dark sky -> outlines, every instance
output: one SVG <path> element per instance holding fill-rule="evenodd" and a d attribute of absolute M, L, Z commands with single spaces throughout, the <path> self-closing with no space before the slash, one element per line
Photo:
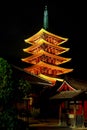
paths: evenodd
<path fill-rule="evenodd" d="M 31 36 L 37 32 L 42 28 L 43 22 L 43 16 L 44 6 L 46 5 L 48 6 L 49 26 L 49 31 L 57 35 L 58 35 L 69 38 L 68 43 L 69 44 L 65 43 L 61 46 L 66 46 L 70 48 L 70 52 L 66 55 L 71 58 L 72 58 L 72 60 L 68 65 L 69 68 L 74 68 L 74 76 L 83 79 L 87 80 L 87 75 L 86 77 L 87 71 L 87 62 L 86 64 L 87 58 L 87 51 L 86 46 L 87 42 L 86 37 L 86 23 L 87 9 L 85 8 L 85 4 L 87 4 L 80 1 L 79 3 L 73 2 L 66 2 L 61 0 L 59 3 L 57 0 L 32 0 L 27 3 L 23 1 L 24 2 L 18 3 L 13 1 L 9 3 L 2 3 L 1 6 L 0 13 L 1 11 L 0 18 L 0 45 L 0 56 L 10 60 L 11 63 L 18 64 L 21 58 L 23 58 L 25 55 L 22 49 L 25 48 L 26 45 L 23 40 Z"/>

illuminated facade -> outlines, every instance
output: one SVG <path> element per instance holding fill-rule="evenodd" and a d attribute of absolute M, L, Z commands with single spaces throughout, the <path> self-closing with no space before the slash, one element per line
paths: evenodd
<path fill-rule="evenodd" d="M 68 73 L 73 71 L 73 69 L 60 67 L 59 65 L 63 64 L 64 63 L 68 62 L 72 59 L 70 58 L 66 58 L 59 55 L 63 53 L 64 53 L 70 50 L 68 49 L 70 48 L 61 47 L 61 44 L 65 43 L 66 41 L 67 43 L 68 38 L 65 38 L 61 37 L 49 32 L 43 28 L 34 35 L 26 39 L 25 38 L 25 42 L 29 44 L 29 47 L 28 47 L 22 50 L 25 51 L 23 52 L 29 53 L 29 57 L 23 58 L 22 57 L 22 61 L 26 62 L 30 64 L 32 64 L 28 67 L 23 69 L 27 72 L 37 75 L 37 76 L 42 78 L 51 82 L 53 86 L 55 84 L 57 80 L 59 81 L 63 81 L 63 78 L 62 80 L 61 75 Z"/>

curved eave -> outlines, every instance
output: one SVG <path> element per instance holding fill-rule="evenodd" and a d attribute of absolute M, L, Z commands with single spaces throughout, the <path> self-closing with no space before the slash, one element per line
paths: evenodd
<path fill-rule="evenodd" d="M 34 59 L 39 57 L 43 55 L 45 55 L 49 57 L 57 59 L 59 62 L 55 65 L 58 65 L 64 63 L 65 63 L 71 60 L 71 58 L 66 58 L 59 56 L 54 55 L 44 51 L 45 50 L 42 50 L 38 52 L 38 53 L 23 59 L 21 60 L 26 62 L 29 63 L 30 63 L 29 60 L 34 60 Z"/>
<path fill-rule="evenodd" d="M 59 48 L 64 49 L 63 51 L 59 52 L 54 55 L 59 55 L 69 51 L 70 50 L 70 48 L 64 48 L 64 47 L 61 47 L 59 46 Z M 25 48 L 25 49 L 23 49 L 23 51 L 30 54 L 36 54 L 36 52 L 32 51 L 33 50 L 33 48 L 31 49 L 30 48 Z M 42 49 L 43 50 L 43 49 Z M 32 51 L 32 52 L 31 52 Z"/>
<path fill-rule="evenodd" d="M 57 66 L 56 66 L 42 62 L 41 60 L 40 62 L 34 65 L 33 65 L 30 67 L 25 68 L 25 70 L 30 71 L 30 70 L 35 69 L 39 67 L 44 67 L 42 68 L 47 67 L 50 69 L 53 70 L 57 69 L 55 70 L 60 71 L 57 75 L 60 75 L 68 73 L 73 71 L 73 69 L 65 68 Z M 62 71 L 62 72 L 61 73 L 61 71 Z"/>
<path fill-rule="evenodd" d="M 32 84 L 40 84 L 46 86 L 44 85 L 48 86 L 52 86 L 52 83 L 51 82 L 47 80 L 42 78 L 42 77 L 39 76 L 26 71 L 22 68 L 19 67 L 12 64 L 12 67 L 15 71 L 16 72 L 18 73 L 18 77 L 20 77 L 20 74 L 25 80 L 27 76 L 27 80 Z"/>
<path fill-rule="evenodd" d="M 48 79 L 41 77 L 43 76 L 32 74 L 34 73 L 27 72 L 24 68 L 23 71 L 30 75 L 32 76 L 30 77 L 37 78 L 37 84 L 41 84 L 45 85 L 52 86 L 52 82 L 50 80 L 46 80 Z"/>
<path fill-rule="evenodd" d="M 31 39 L 36 39 L 36 36 L 38 39 L 38 36 L 39 38 L 42 32 L 41 30 L 43 29 L 40 30 L 36 33 L 30 37 L 24 40 L 26 43 L 31 43 L 29 42 L 33 40 Z"/>
<path fill-rule="evenodd" d="M 41 40 L 37 43 L 44 43 L 56 48 L 60 47 L 63 48 L 65 48 L 58 45 L 62 44 L 62 42 L 57 44 L 57 45 L 51 43 L 43 39 L 39 39 Z"/>
<path fill-rule="evenodd" d="M 32 41 L 38 38 L 40 38 L 43 33 L 45 33 L 49 35 L 54 37 L 55 38 L 59 38 L 63 40 L 60 44 L 61 44 L 67 41 L 69 39 L 67 38 L 66 38 L 59 36 L 47 31 L 46 30 L 42 28 L 42 29 L 32 36 L 24 40 L 26 43 L 30 43 L 31 45 L 30 41 Z M 58 44 L 59 44 L 59 43 L 58 42 Z"/>
<path fill-rule="evenodd" d="M 56 37 L 54 38 L 59 38 L 63 40 L 64 40 L 65 43 L 68 39 L 69 38 L 65 38 L 60 36 L 47 31 L 48 30 L 46 30 L 42 28 L 41 30 L 46 33 L 50 35 Z"/>
<path fill-rule="evenodd" d="M 63 53 L 69 50 L 71 48 L 67 48 L 56 45 L 48 42 L 43 39 L 41 39 L 36 43 L 34 43 L 36 44 L 30 43 L 34 45 L 31 46 L 22 50 L 29 53 L 29 51 L 31 51 L 35 48 L 37 48 L 44 43 L 50 45 L 50 46 L 55 48 L 56 49 L 63 49 L 65 50 L 61 53 Z"/>
<path fill-rule="evenodd" d="M 45 80 L 45 79 L 50 82 L 54 85 L 55 85 L 56 81 L 63 82 L 65 80 L 60 78 L 55 78 L 41 74 L 38 75 L 38 76 Z"/>

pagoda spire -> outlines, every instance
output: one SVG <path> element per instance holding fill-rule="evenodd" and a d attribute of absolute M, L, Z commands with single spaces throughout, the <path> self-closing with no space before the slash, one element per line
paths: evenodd
<path fill-rule="evenodd" d="M 45 5 L 44 13 L 43 22 L 43 27 L 46 31 L 48 28 L 48 14 L 47 5 Z"/>

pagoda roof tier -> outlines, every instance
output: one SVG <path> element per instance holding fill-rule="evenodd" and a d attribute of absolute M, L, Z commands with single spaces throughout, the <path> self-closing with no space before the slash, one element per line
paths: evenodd
<path fill-rule="evenodd" d="M 40 62 L 36 64 L 31 66 L 31 67 L 24 68 L 24 70 L 27 70 L 25 71 L 30 72 L 36 74 L 36 75 L 41 74 L 47 75 L 55 77 L 56 75 L 60 75 L 68 73 L 73 71 L 73 69 L 65 68 L 56 66 L 42 62 L 41 60 Z"/>
<path fill-rule="evenodd" d="M 42 28 L 43 29 L 39 29 L 41 30 L 37 32 L 37 33 L 30 37 L 24 40 L 26 43 L 33 44 L 37 43 L 40 39 L 44 39 L 46 41 L 55 45 L 59 45 L 67 41 L 68 39 L 69 38 L 65 38 L 54 34 L 49 32 L 46 30 Z"/>
<path fill-rule="evenodd" d="M 57 55 L 61 54 L 69 50 L 71 48 L 67 48 L 59 46 L 56 45 L 48 42 L 43 39 L 40 39 L 37 43 L 27 48 L 23 49 L 23 51 L 34 54 L 35 53 L 36 53 L 41 50 L 44 50 L 50 53 Z"/>
<path fill-rule="evenodd" d="M 41 74 L 37 75 L 41 78 L 50 82 L 54 85 L 55 85 L 56 81 L 58 81 L 63 82 L 65 80 L 61 78 L 56 78 L 48 76 Z"/>
<path fill-rule="evenodd" d="M 44 51 L 45 50 L 42 50 L 37 53 L 30 56 L 26 58 L 22 59 L 22 61 L 33 64 L 36 64 L 41 61 L 52 64 L 57 65 L 64 63 L 65 63 L 71 60 L 71 58 L 66 58 L 59 56 L 54 55 Z"/>
<path fill-rule="evenodd" d="M 17 77 L 20 78 L 20 74 L 23 78 L 23 79 L 27 80 L 31 83 L 29 84 L 37 84 L 49 86 L 52 86 L 52 83 L 49 81 L 45 79 L 44 79 L 41 77 L 37 75 L 27 72 L 22 68 L 19 67 L 12 64 L 12 69 L 14 70 L 16 78 L 15 76 L 16 79 Z"/>

